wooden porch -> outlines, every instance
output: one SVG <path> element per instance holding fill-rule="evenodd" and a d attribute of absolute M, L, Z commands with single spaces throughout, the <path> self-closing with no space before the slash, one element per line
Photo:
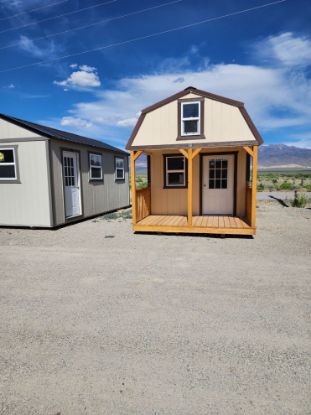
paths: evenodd
<path fill-rule="evenodd" d="M 180 153 L 184 155 L 188 161 L 188 179 L 187 202 L 187 215 L 156 215 L 152 213 L 151 204 L 151 191 L 150 182 L 148 187 L 143 189 L 136 189 L 135 166 L 135 162 L 143 152 L 142 150 L 131 152 L 131 176 L 133 219 L 133 230 L 139 232 L 187 233 L 195 233 L 239 235 L 255 235 L 256 231 L 256 189 L 257 167 L 257 153 L 258 147 L 242 147 L 253 158 L 253 174 L 251 186 L 248 183 L 245 192 L 245 217 L 217 215 L 206 215 L 202 216 L 193 215 L 193 177 L 192 166 L 193 160 L 200 152 L 202 148 L 191 149 L 179 149 Z"/>
<path fill-rule="evenodd" d="M 192 221 L 192 226 L 188 226 L 188 221 L 186 216 L 170 215 L 148 215 L 134 225 L 134 231 L 151 232 L 187 233 L 199 233 L 222 234 L 229 234 L 250 235 L 254 235 L 254 229 L 249 226 L 245 221 L 237 217 L 225 216 L 193 216 Z"/>

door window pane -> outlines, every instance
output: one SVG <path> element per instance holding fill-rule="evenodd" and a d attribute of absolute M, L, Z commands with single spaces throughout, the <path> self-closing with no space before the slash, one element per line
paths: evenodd
<path fill-rule="evenodd" d="M 227 187 L 228 169 L 228 160 L 222 159 L 212 159 L 210 160 L 209 161 L 209 188 L 212 189 L 226 189 Z"/>

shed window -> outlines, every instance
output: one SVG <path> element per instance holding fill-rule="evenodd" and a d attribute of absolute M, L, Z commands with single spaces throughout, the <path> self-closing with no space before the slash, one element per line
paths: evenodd
<path fill-rule="evenodd" d="M 124 159 L 125 158 L 117 157 L 115 159 L 115 180 L 124 180 L 125 176 Z"/>
<path fill-rule="evenodd" d="M 181 102 L 181 136 L 194 135 L 200 135 L 201 131 L 200 130 L 200 118 L 201 114 L 200 101 L 193 101 L 189 102 Z"/>
<path fill-rule="evenodd" d="M 89 174 L 90 180 L 102 180 L 103 176 L 102 167 L 102 155 L 100 154 L 90 153 L 89 156 L 89 163 L 90 169 Z"/>
<path fill-rule="evenodd" d="M 0 180 L 15 180 L 17 179 L 16 170 L 16 164 L 15 149 L 13 148 L 0 148 Z"/>
<path fill-rule="evenodd" d="M 186 164 L 184 156 L 175 155 L 165 156 L 165 187 L 186 187 Z"/>

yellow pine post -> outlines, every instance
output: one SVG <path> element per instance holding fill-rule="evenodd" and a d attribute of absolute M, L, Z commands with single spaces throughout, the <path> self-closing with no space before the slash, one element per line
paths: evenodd
<path fill-rule="evenodd" d="M 257 170 L 258 150 L 258 146 L 254 146 L 253 149 L 253 154 L 252 175 L 252 193 L 251 214 L 251 227 L 255 228 L 256 226 L 256 201 L 257 181 Z"/>
<path fill-rule="evenodd" d="M 136 223 L 136 183 L 135 164 L 135 153 L 136 152 L 132 151 L 130 153 L 130 161 L 131 173 L 130 171 L 131 177 L 131 184 L 132 204 L 132 222 L 134 226 Z"/>
<path fill-rule="evenodd" d="M 188 226 L 192 226 L 192 204 L 193 186 L 193 159 L 192 155 L 193 151 L 191 147 L 188 151 Z"/>

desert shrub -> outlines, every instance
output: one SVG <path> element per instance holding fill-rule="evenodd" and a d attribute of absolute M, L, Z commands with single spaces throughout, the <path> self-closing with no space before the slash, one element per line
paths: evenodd
<path fill-rule="evenodd" d="M 264 184 L 263 183 L 259 183 L 257 187 L 257 189 L 259 192 L 264 191 Z"/>
<path fill-rule="evenodd" d="M 132 209 L 130 208 L 128 209 L 123 209 L 118 211 L 105 214 L 94 220 L 94 222 L 97 222 L 99 220 L 105 220 L 109 221 L 119 219 L 131 219 L 132 217 Z"/>
<path fill-rule="evenodd" d="M 289 181 L 284 181 L 279 187 L 280 190 L 293 190 L 294 187 L 293 184 L 288 182 Z"/>
<path fill-rule="evenodd" d="M 136 179 L 136 185 L 137 189 L 141 189 L 146 187 L 148 186 L 147 177 L 143 176 L 137 176 Z"/>
<path fill-rule="evenodd" d="M 308 198 L 303 194 L 298 194 L 296 191 L 295 193 L 295 197 L 293 201 L 291 203 L 292 207 L 303 208 L 307 205 L 308 201 Z"/>
<path fill-rule="evenodd" d="M 307 192 L 311 192 L 311 184 L 307 184 L 304 186 Z"/>

